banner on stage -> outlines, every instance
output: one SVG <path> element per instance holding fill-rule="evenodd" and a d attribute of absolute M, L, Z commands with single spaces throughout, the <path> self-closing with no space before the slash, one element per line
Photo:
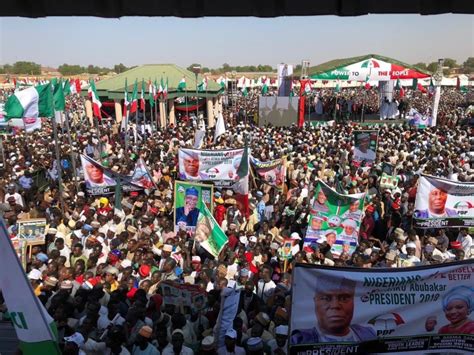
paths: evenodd
<path fill-rule="evenodd" d="M 293 271 L 290 354 L 308 354 L 391 353 L 435 351 L 441 353 L 456 350 L 456 353 L 472 354 L 474 350 L 474 319 L 471 314 L 474 306 L 474 259 L 457 262 L 408 268 L 372 269 L 338 268 L 298 263 Z"/>
<path fill-rule="evenodd" d="M 418 183 L 417 193 L 415 203 L 415 226 L 419 228 L 435 228 L 458 227 L 470 227 L 474 226 L 474 183 L 461 182 L 429 176 L 421 176 Z"/>
<path fill-rule="evenodd" d="M 376 159 L 377 145 L 378 135 L 378 131 L 374 130 L 366 130 L 362 131 L 353 131 L 354 142 L 353 161 L 353 165 L 360 167 L 368 167 L 373 165 Z"/>
<path fill-rule="evenodd" d="M 286 175 L 286 158 L 282 158 L 264 162 L 260 161 L 252 156 L 251 161 L 257 174 L 261 179 L 264 183 L 282 190 L 285 181 Z"/>
<path fill-rule="evenodd" d="M 175 232 L 179 231 L 180 229 L 193 232 L 195 231 L 200 211 L 203 209 L 204 203 L 212 213 L 213 209 L 213 185 L 202 184 L 193 182 L 179 181 L 175 181 L 175 185 L 174 189 L 175 193 L 174 204 L 174 228 Z"/>
<path fill-rule="evenodd" d="M 242 160 L 244 149 L 214 150 L 202 150 L 181 148 L 178 153 L 179 157 L 179 178 L 184 180 L 205 181 L 213 181 L 218 180 L 231 182 L 235 182 L 239 180 L 237 172 Z"/>
<path fill-rule="evenodd" d="M 304 241 L 305 246 L 314 243 L 321 243 L 326 242 L 331 247 L 331 251 L 334 256 L 338 257 L 343 253 L 351 255 L 357 246 L 360 226 L 363 215 L 363 207 L 365 194 L 360 194 L 344 195 L 340 194 L 321 181 L 318 181 L 315 190 L 314 201 L 311 208 L 309 222 Z"/>

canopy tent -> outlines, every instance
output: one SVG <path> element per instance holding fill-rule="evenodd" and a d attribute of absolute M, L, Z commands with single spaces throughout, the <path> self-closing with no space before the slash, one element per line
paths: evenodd
<path fill-rule="evenodd" d="M 334 65 L 329 62 L 316 67 L 310 68 L 310 73 L 309 78 L 315 80 L 338 80 L 369 81 L 384 81 L 400 79 L 423 79 L 431 76 L 431 74 L 408 64 L 386 57 L 381 56 L 374 54 L 370 54 L 362 57 L 356 57 L 333 61 Z"/>

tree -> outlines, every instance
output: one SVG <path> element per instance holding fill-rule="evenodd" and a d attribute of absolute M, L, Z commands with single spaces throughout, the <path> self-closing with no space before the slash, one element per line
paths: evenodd
<path fill-rule="evenodd" d="M 434 73 L 437 71 L 438 63 L 436 62 L 432 62 L 428 64 L 427 69 L 429 72 Z"/>
<path fill-rule="evenodd" d="M 20 61 L 14 63 L 12 69 L 13 74 L 21 74 L 40 75 L 41 73 L 41 65 L 33 62 Z"/>
<path fill-rule="evenodd" d="M 121 64 L 115 65 L 114 64 L 113 71 L 116 73 L 122 73 L 128 70 L 128 69 L 124 64 L 120 63 Z"/>
<path fill-rule="evenodd" d="M 420 62 L 413 65 L 421 70 L 427 70 L 427 66 L 426 63 Z"/>
<path fill-rule="evenodd" d="M 63 64 L 58 67 L 58 70 L 61 74 L 66 76 L 71 75 L 77 75 L 86 72 L 86 69 L 83 67 L 79 65 L 75 65 Z"/>
<path fill-rule="evenodd" d="M 458 67 L 458 65 L 456 61 L 456 60 L 449 58 L 445 58 L 444 61 L 444 66 L 446 66 L 450 68 L 450 69 Z"/>
<path fill-rule="evenodd" d="M 474 57 L 468 57 L 466 61 L 463 64 L 463 72 L 467 74 L 472 73 L 474 72 Z"/>

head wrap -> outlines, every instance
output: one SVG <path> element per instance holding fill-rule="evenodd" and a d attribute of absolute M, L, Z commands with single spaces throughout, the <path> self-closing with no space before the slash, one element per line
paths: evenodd
<path fill-rule="evenodd" d="M 465 302 L 470 313 L 474 310 L 474 290 L 467 286 L 462 285 L 452 288 L 444 297 L 442 303 L 444 312 L 451 302 L 455 300 L 460 300 Z"/>

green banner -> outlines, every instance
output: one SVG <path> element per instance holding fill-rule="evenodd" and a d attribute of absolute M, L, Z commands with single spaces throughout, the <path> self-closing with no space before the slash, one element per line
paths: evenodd
<path fill-rule="evenodd" d="M 365 194 L 360 194 L 344 195 L 340 194 L 319 180 L 315 189 L 314 201 L 312 204 L 309 222 L 304 242 L 305 246 L 314 243 L 322 243 L 327 242 L 331 247 L 331 251 L 334 256 L 338 257 L 343 253 L 351 255 L 358 243 L 358 237 L 361 220 L 363 216 L 363 207 Z"/>
<path fill-rule="evenodd" d="M 196 227 L 194 240 L 199 243 L 201 247 L 202 247 L 217 259 L 220 253 L 228 241 L 227 237 L 223 230 L 222 230 L 205 204 L 199 214 L 197 226 Z"/>

